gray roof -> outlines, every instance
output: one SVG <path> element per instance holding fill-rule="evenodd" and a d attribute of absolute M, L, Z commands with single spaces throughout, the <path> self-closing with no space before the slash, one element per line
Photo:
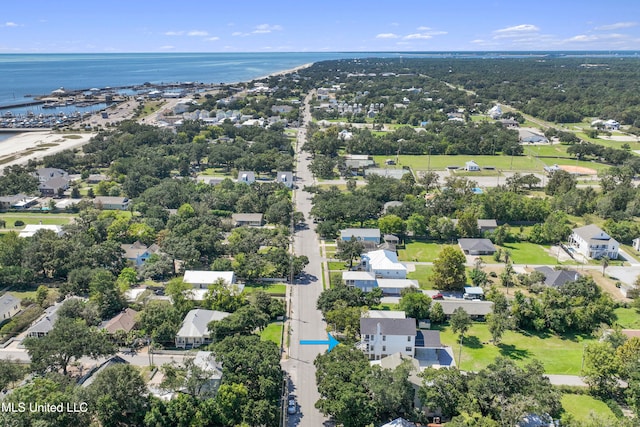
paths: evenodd
<path fill-rule="evenodd" d="M 232 217 L 233 221 L 238 222 L 238 221 L 243 222 L 262 222 L 263 218 L 263 214 L 261 213 L 234 213 L 236 214 L 232 214 Z"/>
<path fill-rule="evenodd" d="M 492 242 L 488 239 L 468 238 L 462 238 L 458 239 L 458 243 L 463 250 L 464 251 L 495 251 L 496 249 Z"/>
<path fill-rule="evenodd" d="M 177 334 L 177 336 L 184 337 L 202 337 L 208 335 L 208 323 L 215 320 L 221 320 L 230 315 L 231 314 L 225 312 L 201 309 L 193 309 L 187 313 Z"/>
<path fill-rule="evenodd" d="M 577 271 L 571 270 L 556 270 L 552 268 L 545 266 L 535 268 L 535 270 L 540 272 L 545 275 L 545 285 L 550 286 L 558 287 L 564 285 L 565 283 L 574 281 L 578 279 L 580 275 Z"/>
<path fill-rule="evenodd" d="M 57 177 L 61 177 L 68 176 L 67 172 L 61 169 L 55 168 L 40 168 L 35 171 L 34 175 L 40 179 L 46 181 L 52 178 Z"/>
<path fill-rule="evenodd" d="M 340 234 L 342 239 L 347 238 L 351 238 L 353 235 L 356 239 L 361 238 L 375 238 L 380 239 L 380 230 L 376 228 L 377 229 L 361 228 L 348 228 L 346 229 L 340 230 Z"/>
<path fill-rule="evenodd" d="M 85 388 L 92 384 L 99 373 L 105 370 L 109 367 L 113 365 L 120 364 L 129 364 L 129 362 L 117 355 L 111 357 L 101 364 L 99 367 L 91 369 L 88 373 L 79 379 L 78 382 L 83 388 Z"/>
<path fill-rule="evenodd" d="M 590 224 L 585 226 L 573 229 L 572 232 L 591 244 L 603 244 L 603 242 L 608 242 L 612 241 L 617 243 L 617 241 L 609 236 L 609 235 L 600 228 L 594 224 Z"/>
<path fill-rule="evenodd" d="M 439 348 L 443 347 L 440 338 L 440 330 L 421 330 L 417 332 L 418 338 L 422 335 L 423 340 L 424 344 L 423 347 L 428 348 Z"/>
<path fill-rule="evenodd" d="M 497 227 L 497 223 L 495 219 L 479 219 L 478 218 L 477 223 L 478 228 L 488 228 L 492 227 L 495 228 Z"/>
<path fill-rule="evenodd" d="M 377 328 L 380 324 L 381 334 L 384 335 L 401 335 L 412 336 L 416 334 L 416 321 L 412 318 L 401 319 L 391 318 L 360 318 L 360 328 L 361 334 L 377 334 Z"/>
<path fill-rule="evenodd" d="M 439 303 L 442 307 L 445 315 L 452 315 L 455 310 L 460 307 L 464 309 L 469 315 L 476 316 L 484 316 L 492 312 L 494 303 L 490 301 L 480 301 L 457 299 L 447 299 L 434 301 L 433 304 Z"/>
<path fill-rule="evenodd" d="M 0 315 L 2 315 L 10 313 L 16 305 L 20 305 L 21 299 L 12 295 L 8 293 L 3 294 L 5 295 L 0 296 Z"/>
<path fill-rule="evenodd" d="M 58 176 L 50 179 L 40 184 L 38 188 L 41 189 L 51 189 L 56 190 L 68 186 L 69 181 L 68 178 Z"/>
<path fill-rule="evenodd" d="M 380 427 L 416 427 L 416 424 L 413 423 L 404 419 L 405 418 L 398 418 L 385 424 Z"/>
<path fill-rule="evenodd" d="M 136 259 L 137 257 L 146 253 L 152 254 L 160 252 L 160 248 L 157 244 L 153 244 L 148 247 L 144 244 L 138 241 L 134 242 L 136 243 L 130 244 L 122 244 L 121 248 L 124 252 L 124 258 L 129 259 Z"/>

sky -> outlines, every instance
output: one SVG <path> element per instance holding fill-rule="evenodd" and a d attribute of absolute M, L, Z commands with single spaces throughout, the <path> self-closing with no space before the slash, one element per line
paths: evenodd
<path fill-rule="evenodd" d="M 0 53 L 199 52 L 222 52 L 449 51 L 588 50 L 640 50 L 640 0 L 530 0 L 441 1 L 425 0 L 384 0 L 260 1 L 252 0 L 230 1 L 200 0 L 184 2 L 172 0 L 39 0 L 2 2 L 0 9 Z"/>

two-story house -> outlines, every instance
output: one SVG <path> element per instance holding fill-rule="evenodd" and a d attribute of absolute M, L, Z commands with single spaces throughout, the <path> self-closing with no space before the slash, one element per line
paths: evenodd
<path fill-rule="evenodd" d="M 388 250 L 375 250 L 362 255 L 361 260 L 361 268 L 372 273 L 378 278 L 393 279 L 406 279 L 407 269 L 403 264 L 399 262 L 396 253 Z"/>
<path fill-rule="evenodd" d="M 416 326 L 416 321 L 412 318 L 360 318 L 361 343 L 362 349 L 370 360 L 377 360 L 395 353 L 399 353 L 410 356 L 413 356 L 415 352 Z"/>
<path fill-rule="evenodd" d="M 569 246 L 579 253 L 588 258 L 594 259 L 598 259 L 606 256 L 611 259 L 617 259 L 620 244 L 614 239 L 596 225 L 592 224 L 573 229 L 568 241 Z"/>

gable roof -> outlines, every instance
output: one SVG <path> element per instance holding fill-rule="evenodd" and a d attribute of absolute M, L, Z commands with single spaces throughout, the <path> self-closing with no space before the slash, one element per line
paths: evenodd
<path fill-rule="evenodd" d="M 58 225 L 36 224 L 27 224 L 23 230 L 21 230 L 18 236 L 23 238 L 30 237 L 34 235 L 40 230 L 48 230 L 53 231 L 56 235 L 61 236 L 63 233 L 62 227 Z"/>
<path fill-rule="evenodd" d="M 447 299 L 434 301 L 432 304 L 439 303 L 443 309 L 444 315 L 452 315 L 455 310 L 460 307 L 464 309 L 469 315 L 476 316 L 484 316 L 492 312 L 494 303 L 490 301 L 466 300 L 460 299 Z"/>
<path fill-rule="evenodd" d="M 116 355 L 111 357 L 102 363 L 99 367 L 91 369 L 88 373 L 78 380 L 78 384 L 85 388 L 95 381 L 95 379 L 99 373 L 105 370 L 109 367 L 113 365 L 120 364 L 129 364 L 129 362 L 119 356 Z"/>
<path fill-rule="evenodd" d="M 360 328 L 361 334 L 375 335 L 379 324 L 382 335 L 392 335 L 415 336 L 416 332 L 416 323 L 415 319 L 411 318 L 397 319 L 399 318 L 360 318 Z"/>
<path fill-rule="evenodd" d="M 404 311 L 382 310 L 367 310 L 363 315 L 364 317 L 375 318 L 395 318 L 402 319 L 406 318 L 406 314 Z"/>
<path fill-rule="evenodd" d="M 398 261 L 396 253 L 391 251 L 385 250 L 377 250 L 366 253 L 364 256 L 368 258 L 371 269 L 376 270 L 397 270 L 406 271 L 406 267 Z"/>
<path fill-rule="evenodd" d="M 604 242 L 612 242 L 619 243 L 614 239 L 612 238 L 605 232 L 600 228 L 594 224 L 590 224 L 585 226 L 576 228 L 572 230 L 572 232 L 591 244 L 601 244 Z"/>
<path fill-rule="evenodd" d="M 261 213 L 235 213 L 231 215 L 234 222 L 260 222 L 260 224 L 263 220 L 263 214 Z"/>
<path fill-rule="evenodd" d="M 208 378 L 217 379 L 221 379 L 222 375 L 222 364 L 216 360 L 214 354 L 210 351 L 198 351 L 193 361 L 195 366 L 197 366 L 205 372 L 211 376 Z"/>
<path fill-rule="evenodd" d="M 491 240 L 487 239 L 471 238 L 458 238 L 458 243 L 463 250 L 464 251 L 495 251 L 496 249 Z"/>
<path fill-rule="evenodd" d="M 124 258 L 129 259 L 135 259 L 140 256 L 146 253 L 151 254 L 157 253 L 161 250 L 157 244 L 153 244 L 148 247 L 144 244 L 137 240 L 134 244 L 122 244 L 121 247 L 124 252 Z"/>
<path fill-rule="evenodd" d="M 558 287 L 563 285 L 568 282 L 576 281 L 580 276 L 579 272 L 572 270 L 556 270 L 547 266 L 543 266 L 539 267 L 536 267 L 535 270 L 540 272 L 545 275 L 545 281 L 544 281 L 547 286 L 551 286 Z"/>
<path fill-rule="evenodd" d="M 20 298 L 16 297 L 8 293 L 3 294 L 5 295 L 0 296 L 0 315 L 5 315 L 13 311 L 13 307 L 20 304 L 21 300 Z"/>
<path fill-rule="evenodd" d="M 497 223 L 495 219 L 479 219 L 478 218 L 477 223 L 478 228 L 497 228 Z"/>
<path fill-rule="evenodd" d="M 136 323 L 136 316 L 138 312 L 130 308 L 126 308 L 125 310 L 111 319 L 105 322 L 102 328 L 111 334 L 115 334 L 118 330 L 122 330 L 126 332 L 130 332 L 134 327 Z"/>
<path fill-rule="evenodd" d="M 376 279 L 374 274 L 370 272 L 366 271 L 342 271 L 342 277 L 343 281 L 351 280 L 364 281 L 375 281 Z"/>
<path fill-rule="evenodd" d="M 442 348 L 443 346 L 441 342 L 439 330 L 419 330 L 416 335 L 416 346 L 428 348 Z"/>
<path fill-rule="evenodd" d="M 219 311 L 200 309 L 193 309 L 188 312 L 183 321 L 180 330 L 178 331 L 177 336 L 184 337 L 202 337 L 208 334 L 208 323 L 215 320 L 221 320 L 230 315 L 230 313 Z"/>
<path fill-rule="evenodd" d="M 377 229 L 369 228 L 349 228 L 340 230 L 340 236 L 343 241 L 345 238 L 350 239 L 353 235 L 356 239 L 361 238 L 373 238 L 380 239 L 380 230 L 376 228 Z"/>
<path fill-rule="evenodd" d="M 208 271 L 186 270 L 184 274 L 183 281 L 190 284 L 208 284 L 206 285 L 214 284 L 218 279 L 222 279 L 228 284 L 233 284 L 235 281 L 235 275 L 233 271 Z"/>
<path fill-rule="evenodd" d="M 416 424 L 413 423 L 404 419 L 405 418 L 398 418 L 385 424 L 380 427 L 416 427 Z"/>

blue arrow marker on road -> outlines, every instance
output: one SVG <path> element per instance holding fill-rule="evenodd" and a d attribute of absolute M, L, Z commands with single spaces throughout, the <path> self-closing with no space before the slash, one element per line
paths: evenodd
<path fill-rule="evenodd" d="M 304 345 L 327 345 L 328 347 L 328 351 L 331 351 L 334 347 L 338 345 L 340 343 L 334 337 L 329 334 L 327 334 L 328 338 L 328 340 L 300 340 L 299 344 Z"/>

